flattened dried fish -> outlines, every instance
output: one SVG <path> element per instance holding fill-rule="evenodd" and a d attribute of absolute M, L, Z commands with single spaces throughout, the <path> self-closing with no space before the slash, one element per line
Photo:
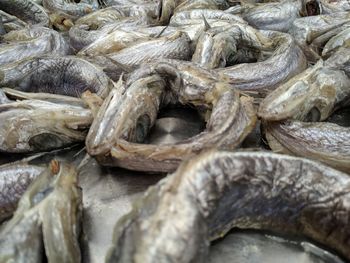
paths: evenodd
<path fill-rule="evenodd" d="M 221 237 L 234 227 L 243 228 L 264 229 L 282 233 L 306 236 L 336 251 L 349 260 L 350 232 L 349 224 L 350 208 L 350 177 L 346 174 L 310 160 L 265 152 L 214 152 L 205 152 L 197 157 L 182 164 L 175 173 L 167 177 L 148 190 L 143 198 L 134 203 L 133 210 L 117 222 L 115 227 L 113 244 L 108 253 L 106 262 L 198 262 L 205 261 L 208 251 L 209 241 Z"/>
<path fill-rule="evenodd" d="M 70 50 L 69 46 L 61 35 L 57 32 L 51 29 L 43 27 L 39 27 L 28 27 L 21 30 L 12 31 L 3 36 L 2 39 L 7 42 L 7 43 L 0 46 L 0 64 L 11 63 L 23 59 L 47 54 L 56 55 L 67 55 Z"/>
<path fill-rule="evenodd" d="M 291 154 L 321 161 L 337 169 L 350 173 L 350 128 L 340 126 L 336 124 L 319 122 L 309 123 L 295 121 L 291 121 L 284 123 L 266 123 L 265 126 L 266 137 L 271 148 L 275 152 Z"/>
<path fill-rule="evenodd" d="M 48 262 L 81 262 L 80 250 L 78 240 L 80 232 L 80 225 L 82 209 L 82 202 L 81 189 L 78 188 L 77 183 L 78 178 L 77 173 L 72 166 L 65 164 L 61 164 L 56 161 L 52 161 L 49 169 L 40 175 L 31 185 L 21 199 L 17 210 L 14 216 L 0 231 L 0 262 L 45 262 L 45 254 Z"/>
<path fill-rule="evenodd" d="M 204 149 L 215 147 L 230 149 L 237 147 L 255 126 L 256 119 L 251 99 L 244 97 L 240 98 L 238 92 L 226 83 L 219 82 L 203 69 L 202 70 L 193 64 L 174 60 L 167 60 L 167 62 L 158 62 L 154 66 L 142 68 L 131 75 L 125 87 L 121 86 L 107 97 L 90 130 L 86 140 L 87 151 L 90 155 L 97 156 L 101 164 L 114 165 L 134 170 L 147 171 L 173 171 L 183 159 L 193 155 Z M 158 110 L 168 104 L 168 103 L 178 103 L 186 105 L 198 106 L 206 112 L 207 118 L 206 130 L 193 137 L 174 144 L 155 145 L 142 143 L 156 119 Z M 166 90 L 166 82 L 158 74 L 174 85 L 170 90 Z M 110 152 L 113 159 L 104 157 Z"/>
<path fill-rule="evenodd" d="M 29 0 L 1 0 L 0 3 L 0 9 L 5 12 L 15 16 L 22 20 L 23 21 L 29 24 L 38 24 L 42 26 L 48 26 L 49 24 L 49 17 L 44 8 L 33 1 Z"/>
<path fill-rule="evenodd" d="M 91 110 L 81 105 L 83 103 L 79 100 L 74 104 L 72 104 L 72 98 L 68 97 L 66 101 L 62 95 L 54 102 L 49 100 L 47 101 L 36 99 L 23 100 L 0 105 L 0 151 L 7 152 L 28 152 L 49 150 L 63 147 L 76 142 L 85 140 L 86 130 L 90 125 L 93 119 Z"/>
<path fill-rule="evenodd" d="M 113 85 L 113 83 L 105 74 L 102 70 L 89 62 L 80 58 L 69 56 L 64 57 L 52 56 L 42 56 L 23 60 L 2 66 L 0 66 L 0 75 L 2 71 L 4 76 L 0 81 L 0 86 L 5 87 L 9 87 L 28 92 L 39 92 L 59 94 L 77 97 L 80 97 L 82 93 L 88 90 L 102 97 L 106 96 Z"/>

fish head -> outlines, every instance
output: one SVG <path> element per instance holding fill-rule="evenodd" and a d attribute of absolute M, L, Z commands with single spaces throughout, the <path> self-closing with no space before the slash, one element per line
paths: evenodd
<path fill-rule="evenodd" d="M 302 80 L 299 80 L 291 85 L 283 86 L 277 90 L 271 93 L 262 101 L 260 105 L 258 114 L 262 119 L 270 121 L 276 121 L 285 119 L 290 118 L 298 114 L 301 108 L 306 102 L 309 95 L 310 86 L 307 82 Z"/>

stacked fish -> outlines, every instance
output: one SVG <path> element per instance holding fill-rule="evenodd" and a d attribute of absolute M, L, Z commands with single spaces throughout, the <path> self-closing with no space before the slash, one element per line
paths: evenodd
<path fill-rule="evenodd" d="M 23 160 L 0 165 L 0 262 L 82 262 L 79 244 L 83 207 L 77 167 L 55 159 L 38 162 L 38 157 L 85 141 L 84 150 L 103 166 L 115 166 L 135 171 L 171 174 L 149 189 L 133 206 L 133 210 L 117 222 L 106 262 L 190 262 L 206 260 L 210 242 L 221 237 L 233 228 L 263 229 L 281 233 L 306 236 L 334 251 L 345 260 L 350 260 L 350 128 L 331 122 L 333 116 L 350 106 L 350 4 L 344 0 L 287 0 L 262 2 L 222 0 L 41 0 L 0 0 L 0 151 L 9 154 L 27 154 Z M 150 131 L 155 125 L 160 110 L 177 105 L 195 108 L 205 123 L 205 128 L 194 136 L 177 142 L 158 144 L 146 143 Z M 241 149 L 249 137 L 253 137 L 255 149 Z"/>

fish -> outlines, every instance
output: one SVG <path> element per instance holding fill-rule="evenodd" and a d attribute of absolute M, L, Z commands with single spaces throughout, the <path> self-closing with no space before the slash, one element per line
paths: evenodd
<path fill-rule="evenodd" d="M 43 7 L 51 12 L 56 13 L 62 13 L 67 14 L 71 16 L 75 19 L 90 13 L 99 8 L 97 0 L 90 4 L 83 1 L 74 2 L 66 0 L 42 0 Z"/>
<path fill-rule="evenodd" d="M 333 123 L 323 122 L 311 122 L 289 121 L 283 122 L 267 122 L 264 126 L 265 135 L 271 149 L 276 152 L 290 154 L 316 160 L 324 163 L 339 170 L 350 173 L 350 141 L 348 137 L 350 136 L 350 128 L 341 126 Z"/>
<path fill-rule="evenodd" d="M 219 9 L 219 8 L 216 1 L 212 0 L 199 0 L 195 1 L 187 0 L 183 0 L 185 1 L 181 1 L 176 7 L 174 11 L 174 13 L 180 12 L 188 10 L 205 9 L 210 9 L 215 10 Z"/>
<path fill-rule="evenodd" d="M 221 10 L 203 9 L 196 9 L 192 10 L 188 10 L 175 13 L 171 18 L 169 24 L 171 26 L 175 26 L 192 25 L 198 23 L 203 23 L 203 16 L 206 21 L 210 24 L 215 21 L 215 22 L 220 21 L 225 21 L 229 23 L 237 23 L 248 24 L 245 20 L 239 16 L 230 14 L 225 12 Z"/>
<path fill-rule="evenodd" d="M 322 52 L 322 57 L 324 58 L 328 58 L 338 50 L 341 48 L 348 47 L 349 47 L 350 35 L 350 27 L 342 31 L 338 34 L 334 36 L 330 39 L 327 42 L 324 46 Z"/>
<path fill-rule="evenodd" d="M 36 178 L 22 197 L 19 202 L 18 207 L 12 219 L 5 224 L 0 231 L 0 262 L 44 262 L 44 259 L 50 262 L 81 262 L 81 256 L 78 239 L 81 231 L 80 225 L 82 217 L 82 192 L 78 185 L 78 176 L 74 167 L 70 165 L 53 160 L 48 168 Z"/>
<path fill-rule="evenodd" d="M 194 53 L 192 57 L 192 61 L 199 64 L 204 67 L 209 69 L 220 68 L 234 64 L 234 61 L 237 60 L 237 56 L 238 50 L 242 50 L 243 45 L 246 50 L 252 50 L 248 53 L 248 57 L 252 57 L 251 53 L 255 53 L 257 60 L 259 56 L 259 49 L 266 49 L 269 44 L 269 40 L 264 38 L 257 30 L 245 24 L 235 23 L 237 24 L 232 24 L 227 27 L 213 27 L 203 32 L 199 39 Z"/>
<path fill-rule="evenodd" d="M 29 25 L 23 21 L 15 16 L 9 14 L 5 12 L 0 9 L 0 16 L 2 21 L 3 33 L 4 34 L 9 32 L 13 30 L 18 30 L 22 29 L 27 26 Z"/>
<path fill-rule="evenodd" d="M 350 94 L 350 80 L 348 75 L 342 70 L 342 66 L 334 64 L 343 62 L 343 66 L 349 59 L 350 52 L 346 50 L 347 56 L 343 57 L 345 61 L 337 61 L 337 54 L 335 54 L 326 61 L 321 60 L 313 66 L 307 69 L 284 84 L 279 87 L 268 95 L 260 104 L 258 112 L 258 116 L 264 120 L 269 121 L 278 121 L 288 119 L 293 119 L 303 121 L 314 121 L 312 122 L 322 121 L 329 117 L 335 110 L 349 104 Z M 334 59 L 337 62 L 333 63 Z"/>
<path fill-rule="evenodd" d="M 24 159 L 16 162 L 0 165 L 0 223 L 12 216 L 13 212 L 16 210 L 18 201 L 32 182 L 34 180 L 45 170 L 45 166 L 41 165 L 29 164 L 30 158 L 28 159 Z"/>
<path fill-rule="evenodd" d="M 248 22 L 248 24 L 257 29 L 262 30 L 270 30 L 284 32 L 288 32 L 293 23 L 295 19 L 300 18 L 300 15 L 303 11 L 303 5 L 302 1 L 284 1 L 280 2 L 274 2 L 270 3 L 256 4 L 252 6 L 243 6 L 240 11 L 242 18 Z"/>
<path fill-rule="evenodd" d="M 254 127 L 256 122 L 256 117 L 251 97 L 240 96 L 239 92 L 226 83 L 219 82 L 205 70 L 192 63 L 173 60 L 168 59 L 153 65 L 147 65 L 133 72 L 125 83 L 121 80 L 117 89 L 109 94 L 93 122 L 86 139 L 87 152 L 98 160 L 103 165 L 124 167 L 131 170 L 155 172 L 165 172 L 174 171 L 182 160 L 194 155 L 203 150 L 214 147 L 225 149 L 233 149 L 239 146 L 244 139 Z M 206 129 L 197 135 L 174 144 L 155 145 L 143 143 L 149 131 L 155 122 L 159 109 L 169 104 L 179 103 L 200 109 L 206 118 Z M 166 85 L 170 82 L 171 90 L 167 91 Z"/>
<path fill-rule="evenodd" d="M 82 55 L 83 56 L 94 56 L 103 55 L 119 51 L 125 48 L 129 47 L 138 42 L 143 41 L 147 41 L 152 39 L 151 35 L 140 32 L 135 31 L 131 32 L 128 30 L 116 29 L 110 33 L 98 39 L 78 52 L 78 56 Z"/>
<path fill-rule="evenodd" d="M 0 46 L 0 64 L 3 65 L 7 63 L 10 63 L 27 58 L 48 54 L 55 55 L 68 55 L 70 52 L 70 48 L 68 44 L 61 35 L 57 32 L 51 29 L 43 27 L 35 26 L 37 27 L 27 27 L 23 29 L 10 32 L 2 36 L 2 40 L 7 43 Z"/>
<path fill-rule="evenodd" d="M 265 96 L 284 82 L 301 72 L 307 68 L 307 61 L 301 49 L 296 44 L 293 38 L 288 34 L 275 31 L 260 31 L 266 38 L 272 42 L 270 45 L 270 49 L 266 57 L 263 56 L 261 60 L 255 63 L 247 63 L 216 69 L 218 72 L 221 78 L 226 79 L 236 88 L 253 96 L 260 97 L 265 97 Z"/>
<path fill-rule="evenodd" d="M 210 241 L 220 238 L 233 228 L 270 230 L 278 233 L 305 236 L 335 251 L 346 259 L 350 260 L 349 245 L 350 183 L 349 175 L 314 161 L 301 158 L 267 152 L 232 152 L 213 150 L 201 154 L 182 163 L 176 171 L 148 189 L 144 195 L 133 203 L 132 210 L 118 221 L 114 229 L 112 243 L 106 257 L 106 262 L 206 262 Z"/>
<path fill-rule="evenodd" d="M 21 91 L 50 93 L 76 97 L 80 97 L 83 92 L 89 90 L 103 98 L 108 94 L 110 89 L 115 84 L 104 73 L 102 69 L 83 59 L 72 56 L 41 56 L 22 60 L 12 63 L 0 66 L 0 72 L 4 75 L 0 81 L 0 87 L 8 87 L 17 89 Z"/>
<path fill-rule="evenodd" d="M 44 8 L 40 5 L 31 0 L 0 0 L 0 9 L 5 12 L 12 15 L 17 17 L 26 23 L 33 25 L 35 24 L 43 26 L 49 26 L 49 17 L 47 13 Z"/>
<path fill-rule="evenodd" d="M 25 153 L 45 151 L 64 147 L 80 141 L 84 141 L 88 128 L 92 122 L 93 116 L 91 111 L 81 100 L 63 96 L 54 99 L 52 95 L 48 97 L 41 93 L 40 98 L 19 100 L 4 104 L 0 104 L 0 117 L 1 121 L 0 128 L 0 151 L 10 153 Z"/>
<path fill-rule="evenodd" d="M 292 35 L 298 45 L 303 51 L 308 61 L 314 63 L 318 61 L 321 57 L 320 50 L 322 53 L 323 44 L 326 44 L 328 40 L 349 26 L 350 19 L 348 12 L 339 12 L 326 15 L 322 15 L 305 17 L 295 19 L 288 33 Z M 314 42 L 318 37 L 318 41 Z M 329 33 L 331 30 L 331 34 Z M 309 45 L 313 43 L 313 45 Z"/>
<path fill-rule="evenodd" d="M 152 62 L 157 59 L 164 58 L 185 60 L 189 60 L 191 56 L 190 40 L 186 33 L 180 31 L 174 32 L 174 34 L 146 41 L 141 41 L 119 51 L 106 55 L 113 60 L 121 64 L 131 68 L 134 68 L 138 66 L 142 63 Z"/>
<path fill-rule="evenodd" d="M 344 0 L 331 0 L 333 1 L 327 0 L 319 0 L 319 3 L 323 14 L 329 14 L 343 12 L 348 11 L 350 10 L 350 6 L 348 2 Z"/>

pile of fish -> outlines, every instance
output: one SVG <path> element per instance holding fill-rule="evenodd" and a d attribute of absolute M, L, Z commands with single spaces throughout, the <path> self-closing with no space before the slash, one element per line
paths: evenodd
<path fill-rule="evenodd" d="M 307 237 L 335 253 L 344 260 L 350 261 L 350 125 L 344 125 L 350 118 L 346 109 L 350 107 L 350 4 L 343 0 L 279 0 L 266 1 L 198 0 L 0 0 L 0 153 L 18 156 L 17 161 L 0 164 L 0 262 L 81 262 L 83 197 L 78 178 L 80 168 L 93 157 L 103 166 L 109 166 L 147 173 L 170 173 L 134 203 L 132 211 L 121 218 L 116 225 L 106 262 L 202 262 L 207 261 L 210 242 L 223 236 L 233 228 L 270 230 L 275 233 Z M 177 107 L 194 108 L 205 127 L 192 137 L 166 143 L 149 143 L 148 139 L 161 111 Z M 87 154 L 79 166 L 51 158 L 53 152 L 68 148 L 77 145 Z"/>

